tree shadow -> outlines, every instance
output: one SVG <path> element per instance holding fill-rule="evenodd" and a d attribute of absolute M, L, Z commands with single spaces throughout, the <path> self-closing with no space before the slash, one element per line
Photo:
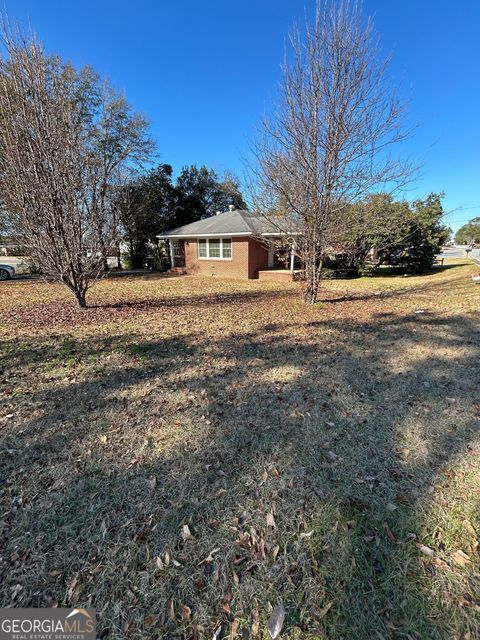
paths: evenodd
<path fill-rule="evenodd" d="M 97 304 L 90 305 L 90 309 L 115 309 L 122 310 L 126 309 L 138 311 L 160 308 L 191 307 L 199 308 L 238 302 L 242 304 L 258 301 L 262 302 L 275 299 L 291 297 L 293 293 L 291 289 L 266 291 L 264 290 L 252 291 L 224 292 L 206 293 L 203 295 L 187 295 L 183 296 L 179 295 L 161 298 L 156 297 L 130 301 L 120 301 L 111 303 Z"/>
<path fill-rule="evenodd" d="M 335 290 L 328 291 L 328 297 L 322 295 L 320 302 L 330 304 L 359 301 L 380 300 L 396 299 L 407 298 L 413 295 L 420 294 L 430 294 L 436 292 L 440 294 L 445 291 L 448 285 L 443 282 L 428 282 L 413 286 L 409 285 L 402 289 L 398 288 L 392 289 L 384 289 L 377 291 L 368 291 L 364 293 L 355 293 L 338 295 L 339 292 Z M 454 282 L 463 283 L 468 282 L 469 280 L 464 274 L 458 276 Z"/>
<path fill-rule="evenodd" d="M 370 268 L 364 273 L 364 277 L 373 278 L 381 277 L 382 278 L 386 277 L 397 278 L 404 277 L 405 272 L 410 277 L 430 277 L 442 272 L 445 272 L 472 263 L 466 259 L 465 261 L 453 264 L 434 264 L 431 268 L 421 272 L 415 273 L 409 273 L 407 268 L 400 266 L 396 267 Z"/>
<path fill-rule="evenodd" d="M 9 606 L 15 584 L 23 585 L 15 597 L 14 606 L 90 605 L 96 608 L 102 628 L 109 627 L 114 638 L 206 638 L 226 636 L 236 619 L 238 632 L 253 628 L 258 611 L 263 626 L 269 603 L 283 602 L 287 611 L 285 630 L 289 638 L 446 638 L 468 632 L 476 638 L 475 597 L 463 604 L 461 621 L 451 634 L 455 603 L 434 589 L 447 569 L 435 565 L 414 545 L 428 543 L 440 557 L 446 542 L 429 534 L 428 512 L 433 500 L 432 488 L 477 442 L 479 423 L 475 412 L 479 341 L 475 317 L 378 316 L 375 323 L 329 319 L 311 322 L 307 332 L 300 332 L 296 323 L 278 322 L 254 331 L 205 341 L 188 334 L 165 340 L 138 342 L 138 336 L 123 336 L 122 349 L 137 360 L 126 368 L 121 363 L 84 380 L 71 381 L 30 394 L 31 415 L 21 421 L 21 430 L 3 429 L 0 444 L 4 452 L 3 567 L 2 603 Z M 82 347 L 96 357 L 112 346 L 104 337 Z M 41 345 L 30 350 L 34 359 L 42 351 Z M 461 376 L 456 357 L 462 349 Z M 28 355 L 18 355 L 20 365 Z"/>

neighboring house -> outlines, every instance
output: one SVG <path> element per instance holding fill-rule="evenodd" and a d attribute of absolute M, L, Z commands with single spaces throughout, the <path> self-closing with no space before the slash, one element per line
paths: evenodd
<path fill-rule="evenodd" d="M 0 255 L 6 256 L 11 255 L 19 255 L 20 248 L 18 244 L 13 241 L 13 239 L 6 237 L 0 237 Z"/>
<path fill-rule="evenodd" d="M 285 269 L 286 265 L 274 248 L 272 242 L 268 242 L 281 235 L 275 227 L 264 218 L 249 211 L 233 209 L 230 205 L 230 210 L 166 232 L 158 237 L 169 242 L 173 273 L 204 274 L 238 278 L 263 278 L 286 277 L 291 279 L 294 268 L 294 254 L 285 256 L 290 269 Z"/>

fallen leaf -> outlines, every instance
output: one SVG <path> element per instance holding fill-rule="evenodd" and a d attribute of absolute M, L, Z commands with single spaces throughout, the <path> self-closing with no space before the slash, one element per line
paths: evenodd
<path fill-rule="evenodd" d="M 209 563 L 213 562 L 214 558 L 213 556 L 220 551 L 220 548 L 215 548 L 217 549 L 213 549 L 206 558 L 201 561 L 198 566 L 199 566 L 202 564 Z"/>
<path fill-rule="evenodd" d="M 282 603 L 276 605 L 267 623 L 267 627 L 270 635 L 273 640 L 279 636 L 283 628 L 285 617 L 285 611 L 284 607 Z"/>
<path fill-rule="evenodd" d="M 63 573 L 62 570 L 52 570 L 48 572 L 49 577 L 56 577 L 62 574 Z"/>
<path fill-rule="evenodd" d="M 333 605 L 333 602 L 330 602 L 321 609 L 320 610 L 314 609 L 311 610 L 311 612 L 312 616 L 318 620 L 321 620 L 328 612 Z"/>
<path fill-rule="evenodd" d="M 183 621 L 187 621 L 190 620 L 191 616 L 191 608 L 186 605 L 182 605 L 181 610 L 181 617 Z"/>
<path fill-rule="evenodd" d="M 461 523 L 463 527 L 469 535 L 476 540 L 477 536 L 476 532 L 472 524 L 469 520 L 465 520 Z"/>
<path fill-rule="evenodd" d="M 470 558 L 466 553 L 461 550 L 457 550 L 451 556 L 453 561 L 457 566 L 462 567 L 466 566 L 470 562 Z"/>
<path fill-rule="evenodd" d="M 155 560 L 156 565 L 158 569 L 163 570 L 165 566 L 160 556 L 157 556 Z"/>
<path fill-rule="evenodd" d="M 170 620 L 175 621 L 176 619 L 175 613 L 174 602 L 172 597 L 171 596 L 167 602 L 167 615 Z"/>
<path fill-rule="evenodd" d="M 391 544 L 397 544 L 397 540 L 395 536 L 392 532 L 387 522 L 384 522 L 384 528 L 386 532 L 388 539 Z"/>
<path fill-rule="evenodd" d="M 420 543 L 416 543 L 416 547 L 418 548 L 420 552 L 428 556 L 433 557 L 435 554 L 434 550 Z"/>
<path fill-rule="evenodd" d="M 185 524 L 184 526 L 183 524 L 181 535 L 182 540 L 185 542 L 192 539 L 193 537 L 187 524 Z"/>
<path fill-rule="evenodd" d="M 67 595 L 69 600 L 71 599 L 74 593 L 74 592 L 79 580 L 78 575 L 79 574 L 75 574 L 69 581 L 67 584 Z"/>
<path fill-rule="evenodd" d="M 300 535 L 300 539 L 307 539 L 311 538 L 314 532 L 314 530 L 310 530 L 312 531 L 301 533 Z"/>
<path fill-rule="evenodd" d="M 252 518 L 251 514 L 247 511 L 243 511 L 245 512 L 242 512 L 239 518 L 239 524 L 242 525 L 251 520 Z"/>
<path fill-rule="evenodd" d="M 16 584 L 15 586 L 11 588 L 11 593 L 12 599 L 15 599 L 18 594 L 23 590 L 23 586 L 20 584 Z"/>
<path fill-rule="evenodd" d="M 259 611 L 257 606 L 253 611 L 252 614 L 251 634 L 253 638 L 254 637 L 258 634 L 259 628 Z"/>
<path fill-rule="evenodd" d="M 234 640 L 234 639 L 237 634 L 239 625 L 239 621 L 235 620 L 231 623 L 230 632 L 230 640 Z"/>
<path fill-rule="evenodd" d="M 144 625 L 147 627 L 153 627 L 159 620 L 159 616 L 157 615 L 149 615 L 144 618 Z"/>
<path fill-rule="evenodd" d="M 266 520 L 267 527 L 276 528 L 276 525 L 273 513 L 269 512 L 267 515 Z"/>
<path fill-rule="evenodd" d="M 437 557 L 433 557 L 435 558 L 432 558 L 432 563 L 436 566 L 443 569 L 450 569 L 450 567 L 446 562 L 441 559 Z"/>

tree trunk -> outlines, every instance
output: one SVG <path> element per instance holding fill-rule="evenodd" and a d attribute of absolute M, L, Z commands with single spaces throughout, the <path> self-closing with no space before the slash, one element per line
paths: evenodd
<path fill-rule="evenodd" d="M 306 264 L 305 274 L 306 276 L 306 281 L 304 297 L 304 301 L 313 305 L 317 302 L 318 291 L 320 279 L 320 275 L 322 266 L 322 260 L 318 261 L 316 257 L 310 259 Z"/>
<path fill-rule="evenodd" d="M 86 290 L 82 290 L 78 289 L 73 291 L 76 298 L 78 305 L 80 309 L 85 309 L 87 308 L 86 297 Z"/>

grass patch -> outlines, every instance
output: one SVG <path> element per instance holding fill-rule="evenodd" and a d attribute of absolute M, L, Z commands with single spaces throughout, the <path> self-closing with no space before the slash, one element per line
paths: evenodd
<path fill-rule="evenodd" d="M 266 623 L 273 607 L 281 601 L 287 611 L 282 637 L 288 640 L 400 638 L 478 638 L 480 595 L 478 539 L 480 518 L 478 364 L 478 309 L 480 289 L 468 279 L 473 267 L 460 261 L 426 276 L 365 278 L 325 283 L 321 293 L 322 304 L 311 308 L 301 303 L 297 283 L 236 282 L 197 277 L 167 279 L 153 276 L 104 280 L 91 291 L 92 309 L 79 313 L 61 288 L 37 282 L 10 282 L 0 288 L 1 373 L 0 377 L 1 533 L 1 606 L 94 606 L 101 629 L 111 638 L 267 638 Z"/>

